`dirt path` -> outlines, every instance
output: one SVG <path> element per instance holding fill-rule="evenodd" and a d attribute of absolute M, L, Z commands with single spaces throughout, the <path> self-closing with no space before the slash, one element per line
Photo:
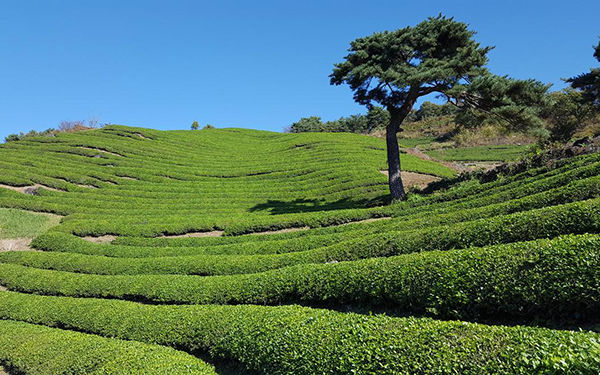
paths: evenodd
<path fill-rule="evenodd" d="M 15 238 L 11 239 L 0 239 L 0 252 L 13 251 L 30 251 L 35 250 L 30 247 L 31 241 L 32 243 L 32 238 Z"/>
<path fill-rule="evenodd" d="M 0 366 L 0 375 L 9 375 L 6 371 L 4 367 L 2 366 Z"/>

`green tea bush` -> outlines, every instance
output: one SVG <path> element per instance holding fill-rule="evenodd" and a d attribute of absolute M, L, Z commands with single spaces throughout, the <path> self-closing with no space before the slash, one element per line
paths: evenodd
<path fill-rule="evenodd" d="M 189 352 L 205 352 L 215 359 L 235 360 L 253 371 L 265 374 L 397 374 L 401 373 L 420 374 L 445 373 L 478 374 L 535 374 L 596 374 L 600 364 L 600 335 L 593 333 L 558 331 L 538 328 L 490 326 L 462 322 L 440 321 L 422 318 L 395 318 L 349 314 L 291 306 L 273 307 L 249 306 L 151 306 L 128 302 L 25 295 L 9 292 L 0 292 L 0 317 L 47 325 L 55 325 L 101 335 L 176 347 Z"/>
<path fill-rule="evenodd" d="M 586 320 L 594 317 L 600 306 L 600 236 L 584 235 L 479 248 L 419 253 L 341 263 L 300 265 L 256 274 L 207 277 L 172 275 L 99 276 L 37 269 L 0 263 L 0 282 L 9 288 L 26 292 L 83 297 L 103 297 L 180 304 L 284 304 L 289 303 L 349 305 L 379 305 L 398 312 L 438 315 L 447 318 L 473 319 L 502 317 L 528 321 L 539 319 L 558 322 L 569 320 Z M 44 266 L 43 261 L 23 262 L 26 257 L 7 260 L 35 266 Z"/>
<path fill-rule="evenodd" d="M 0 363 L 15 373 L 47 375 L 62 374 L 179 374 L 216 374 L 214 368 L 191 355 L 168 348 L 131 341 L 104 338 L 98 336 L 8 320 L 0 320 Z"/>

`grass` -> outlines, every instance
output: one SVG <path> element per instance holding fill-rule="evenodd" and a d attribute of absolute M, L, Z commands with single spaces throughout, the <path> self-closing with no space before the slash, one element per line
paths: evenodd
<path fill-rule="evenodd" d="M 8 238 L 35 237 L 45 232 L 49 229 L 59 224 L 60 219 L 59 216 L 36 213 L 15 209 L 0 208 L 0 238 Z"/>
<path fill-rule="evenodd" d="M 124 352 L 118 372 L 150 372 L 179 363 L 212 371 L 211 364 L 232 363 L 243 372 L 270 374 L 412 373 L 511 374 L 596 374 L 600 368 L 600 335 L 584 329 L 600 326 L 596 312 L 600 307 L 599 245 L 600 223 L 600 154 L 583 155 L 486 182 L 470 178 L 429 194 L 410 193 L 406 201 L 388 204 L 386 178 L 378 171 L 385 168 L 385 145 L 382 139 L 352 134 L 303 133 L 285 134 L 239 129 L 167 131 L 111 126 L 102 129 L 13 142 L 0 146 L 0 183 L 20 186 L 43 185 L 34 196 L 0 188 L 0 214 L 13 235 L 26 234 L 37 237 L 31 245 L 41 251 L 0 252 L 0 284 L 9 291 L 0 291 L 0 343 L 9 350 L 0 353 L 0 363 L 20 372 L 47 373 L 113 365 L 114 351 Z M 514 157 L 522 148 L 473 148 L 432 150 L 443 160 L 504 160 Z M 446 178 L 456 174 L 441 164 L 402 153 L 403 169 Z M 167 235 L 223 230 L 219 237 L 171 237 Z M 113 243 L 91 243 L 80 236 L 115 234 Z M 61 222 L 49 229 L 48 218 L 30 211 L 64 214 Z M 431 141 L 427 138 L 401 141 L 404 147 L 415 147 Z M 265 235 L 259 232 L 301 227 L 306 230 Z M 129 359 L 130 350 L 143 350 L 145 354 Z M 360 311 L 366 314 L 343 313 L 335 310 Z"/>
<path fill-rule="evenodd" d="M 453 148 L 445 148 L 427 151 L 424 153 L 436 159 L 447 161 L 496 161 L 501 162 L 514 161 L 523 155 L 531 146 L 529 145 L 492 145 L 488 146 L 480 146 Z"/>

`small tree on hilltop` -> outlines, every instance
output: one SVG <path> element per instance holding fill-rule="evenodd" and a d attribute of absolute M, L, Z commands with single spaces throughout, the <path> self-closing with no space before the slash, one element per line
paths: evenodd
<path fill-rule="evenodd" d="M 191 125 L 191 129 L 194 130 L 198 130 L 199 128 L 199 123 L 197 121 L 193 121 L 193 123 Z"/>
<path fill-rule="evenodd" d="M 336 64 L 330 78 L 333 85 L 348 84 L 353 91 L 355 101 L 370 108 L 377 102 L 388 110 L 390 117 L 386 130 L 387 154 L 390 193 L 393 199 L 404 199 L 405 192 L 402 182 L 397 136 L 403 122 L 411 111 L 418 98 L 435 92 L 462 110 L 474 110 L 489 116 L 502 117 L 517 127 L 541 126 L 541 122 L 537 116 L 537 105 L 549 87 L 535 81 L 519 81 L 492 75 L 484 67 L 491 47 L 481 47 L 473 38 L 474 34 L 465 24 L 440 15 L 426 20 L 413 27 L 406 27 L 395 31 L 378 33 L 351 42 L 349 53 L 343 62 Z"/>
<path fill-rule="evenodd" d="M 316 116 L 310 116 L 312 117 L 302 118 L 297 122 L 293 123 L 290 127 L 290 132 L 294 133 L 307 132 L 317 132 L 322 130 L 323 123 L 320 117 Z"/>

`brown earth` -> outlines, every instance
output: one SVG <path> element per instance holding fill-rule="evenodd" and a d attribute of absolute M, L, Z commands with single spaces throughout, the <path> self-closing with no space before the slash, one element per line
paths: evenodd
<path fill-rule="evenodd" d="M 104 153 L 120 157 L 124 157 L 123 155 L 105 150 L 103 149 L 91 147 L 87 147 L 81 146 L 78 148 L 84 149 L 101 152 Z"/>
<path fill-rule="evenodd" d="M 105 236 L 100 236 L 96 237 L 90 236 L 83 237 L 81 238 L 85 240 L 94 243 L 109 243 L 116 239 L 116 236 L 112 235 L 103 235 Z"/>
<path fill-rule="evenodd" d="M 402 181 L 405 187 L 405 188 L 409 189 L 413 187 L 423 188 L 427 186 L 429 183 L 441 180 L 441 178 L 435 176 L 424 174 L 412 172 L 402 171 L 401 174 Z M 381 173 L 388 176 L 388 170 L 380 170 Z"/>
<path fill-rule="evenodd" d="M 278 230 L 268 231 L 257 232 L 247 233 L 250 235 L 257 235 L 272 234 L 276 234 L 294 232 L 298 231 L 307 230 L 311 228 L 307 226 L 303 226 L 305 227 L 286 228 Z"/>
<path fill-rule="evenodd" d="M 158 237 L 161 238 L 181 238 L 202 237 L 218 237 L 222 236 L 223 232 L 224 231 L 211 231 L 209 232 L 191 232 L 183 234 L 175 235 L 165 235 Z"/>
<path fill-rule="evenodd" d="M 1 189 L 2 188 L 9 189 L 15 191 L 25 194 L 34 195 L 38 195 L 37 190 L 40 188 L 46 189 L 52 191 L 62 192 L 64 190 L 61 190 L 53 188 L 43 185 L 39 184 L 35 184 L 30 186 L 21 186 L 19 187 L 2 184 L 0 184 Z"/>
<path fill-rule="evenodd" d="M 377 217 L 375 218 L 371 218 L 363 220 L 358 221 L 354 221 L 342 224 L 339 226 L 352 224 L 359 223 L 367 223 L 374 222 L 382 220 L 387 220 L 392 218 L 390 217 Z"/>
<path fill-rule="evenodd" d="M 32 243 L 32 238 L 15 238 L 11 239 L 0 239 L 0 252 L 13 251 L 28 251 L 35 250 L 30 247 L 31 241 Z"/>

